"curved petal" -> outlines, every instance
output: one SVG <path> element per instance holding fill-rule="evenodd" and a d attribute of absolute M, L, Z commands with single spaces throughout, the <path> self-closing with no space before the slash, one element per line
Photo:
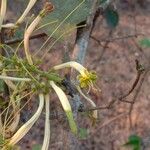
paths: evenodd
<path fill-rule="evenodd" d="M 13 136 L 10 140 L 8 144 L 9 145 L 13 145 L 17 143 L 18 141 L 22 139 L 31 128 L 38 119 L 42 111 L 44 104 L 44 96 L 43 94 L 39 94 L 39 106 L 37 110 L 34 115 L 29 119 L 31 120 L 29 120 L 22 126 L 21 126 L 18 130 Z"/>
<path fill-rule="evenodd" d="M 88 97 L 81 91 L 80 87 L 77 87 L 78 90 L 81 95 L 94 107 L 96 107 L 96 104 Z M 96 119 L 98 118 L 98 114 L 97 110 L 94 110 L 93 113 L 93 118 Z"/>
<path fill-rule="evenodd" d="M 53 67 L 54 70 L 57 70 L 62 69 L 67 67 L 71 67 L 78 71 L 80 74 L 84 76 L 85 74 L 86 68 L 85 68 L 80 64 L 74 61 L 69 61 L 71 62 L 64 63 Z"/>
<path fill-rule="evenodd" d="M 75 122 L 73 116 L 72 110 L 70 104 L 66 95 L 62 90 L 62 89 L 57 86 L 53 81 L 50 81 L 50 84 L 58 96 L 64 110 L 67 116 L 69 123 L 69 127 L 70 125 L 71 131 L 75 134 L 77 134 L 77 127 Z"/>
<path fill-rule="evenodd" d="M 50 114 L 50 110 L 48 109 L 50 109 L 49 105 L 50 107 L 50 103 L 49 100 L 50 102 L 49 95 L 48 93 L 46 96 L 45 94 L 45 107 L 46 111 L 45 109 L 46 113 L 45 126 L 44 141 L 43 142 L 42 149 L 40 150 L 48 150 L 49 146 L 50 138 L 50 119 L 49 118 Z"/>

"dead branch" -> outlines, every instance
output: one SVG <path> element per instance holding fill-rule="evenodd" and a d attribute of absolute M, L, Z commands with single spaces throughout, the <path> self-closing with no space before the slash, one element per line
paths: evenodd
<path fill-rule="evenodd" d="M 24 40 L 22 39 L 24 38 L 20 38 L 18 39 L 14 39 L 5 41 L 4 43 L 8 45 L 10 45 L 18 43 Z M 30 41 L 32 39 L 36 39 L 41 38 L 46 36 L 48 35 L 44 33 L 41 33 L 34 35 L 30 37 Z"/>
<path fill-rule="evenodd" d="M 96 11 L 98 7 L 98 0 L 93 0 L 92 6 L 86 21 L 86 27 L 81 28 L 77 30 L 77 34 L 74 48 L 72 56 L 72 59 L 75 60 L 80 63 L 83 64 L 85 59 L 86 54 L 89 40 L 93 25 L 93 21 Z"/>

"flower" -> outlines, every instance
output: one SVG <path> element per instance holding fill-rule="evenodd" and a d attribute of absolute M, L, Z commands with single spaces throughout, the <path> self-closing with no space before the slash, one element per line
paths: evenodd
<path fill-rule="evenodd" d="M 90 73 L 85 67 L 84 67 L 80 64 L 74 61 L 69 61 L 71 62 L 64 63 L 53 67 L 55 68 L 52 69 L 57 70 L 62 69 L 66 67 L 71 67 L 78 71 L 78 72 L 81 74 L 77 76 L 78 81 L 79 79 L 80 87 L 83 88 L 90 87 L 92 86 L 93 88 L 93 82 L 95 82 L 97 78 L 96 73 L 91 71 Z"/>
<path fill-rule="evenodd" d="M 96 73 L 94 72 L 88 72 L 86 69 L 84 72 L 84 75 L 81 74 L 77 76 L 77 80 L 78 79 L 80 83 L 80 87 L 83 88 L 87 88 L 85 87 L 92 86 L 93 88 L 93 82 L 95 82 L 97 78 Z"/>
<path fill-rule="evenodd" d="M 84 88 L 88 87 L 90 88 L 92 87 L 93 89 L 93 82 L 95 82 L 97 78 L 97 77 L 96 73 L 91 71 L 90 73 L 85 67 L 84 67 L 80 64 L 74 61 L 69 61 L 71 62 L 64 63 L 53 67 L 55 68 L 52 69 L 57 70 L 62 69 L 67 67 L 71 67 L 78 71 L 80 73 L 77 77 L 77 81 L 78 80 L 80 85 L 78 86 L 77 87 L 79 93 L 94 107 L 96 107 L 96 105 L 91 99 L 86 96 L 85 96 L 80 88 Z M 96 119 L 97 120 L 98 117 L 97 110 L 94 110 L 91 115 L 91 116 L 93 120 L 94 123 Z"/>

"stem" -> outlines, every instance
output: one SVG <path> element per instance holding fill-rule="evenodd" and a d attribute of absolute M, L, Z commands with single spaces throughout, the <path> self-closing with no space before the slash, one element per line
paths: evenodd
<path fill-rule="evenodd" d="M 0 75 L 0 79 L 6 80 L 19 81 L 27 81 L 28 82 L 32 80 L 29 78 L 20 78 L 14 77 L 4 76 Z"/>
<path fill-rule="evenodd" d="M 43 140 L 42 150 L 48 150 L 49 146 L 50 138 L 50 118 L 49 120 L 50 114 L 50 109 L 49 111 L 50 107 L 50 103 L 49 94 L 45 95 L 45 100 L 46 104 L 45 102 L 45 110 L 46 108 L 45 112 L 46 111 L 45 115 L 46 113 L 45 126 L 44 141 Z"/>
<path fill-rule="evenodd" d="M 3 130 L 1 129 L 3 128 L 2 117 L 0 113 L 0 132 L 1 134 Z"/>
<path fill-rule="evenodd" d="M 5 79 L 4 81 L 8 87 L 12 89 L 13 90 L 17 89 L 16 88 L 16 85 L 10 80 Z M 3 76 L 7 76 L 6 72 L 4 70 L 2 74 Z"/>

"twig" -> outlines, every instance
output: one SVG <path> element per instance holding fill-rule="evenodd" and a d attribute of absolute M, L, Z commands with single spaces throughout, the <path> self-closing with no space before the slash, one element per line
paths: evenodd
<path fill-rule="evenodd" d="M 96 61 L 100 62 L 106 50 L 107 49 L 110 42 L 111 41 L 106 41 L 104 46 L 102 50 L 100 55 L 97 60 L 94 61 L 98 62 Z M 108 34 L 109 37 L 112 36 L 113 30 L 111 29 Z"/>
<path fill-rule="evenodd" d="M 132 118 L 132 113 L 134 106 L 134 104 L 141 89 L 144 82 L 146 76 L 148 72 L 147 70 L 143 75 L 140 82 L 138 87 L 136 91 L 132 100 L 132 102 L 129 109 L 129 118 L 130 124 L 130 128 L 133 129 Z"/>
<path fill-rule="evenodd" d="M 10 45 L 18 43 L 24 40 L 22 39 L 24 38 L 19 38 L 21 39 L 16 39 L 8 40 L 4 42 L 5 44 Z M 48 35 L 44 33 L 41 33 L 34 35 L 29 38 L 31 40 L 32 39 L 36 39 L 41 38 L 46 36 Z"/>
<path fill-rule="evenodd" d="M 110 42 L 114 42 L 116 40 L 120 40 L 124 39 L 133 38 L 139 36 L 144 36 L 144 34 L 140 33 L 136 33 L 138 34 L 133 34 L 119 37 L 115 37 L 108 39 L 100 39 L 100 40 L 95 37 L 91 35 L 90 38 L 94 40 L 99 44 L 101 45 L 101 42 L 105 42 L 109 41 Z"/>
<path fill-rule="evenodd" d="M 107 121 L 97 128 L 100 129 L 108 125 L 114 121 L 116 121 L 118 119 L 122 118 L 124 116 L 128 115 L 128 113 L 121 113 L 123 114 L 118 114 L 120 115 L 116 116 L 113 118 Z"/>
<path fill-rule="evenodd" d="M 112 108 L 113 104 L 117 101 L 116 100 L 112 100 L 107 106 L 103 106 L 91 108 L 81 109 L 80 108 L 79 112 L 88 112 L 92 111 L 97 110 L 109 109 Z"/>
<path fill-rule="evenodd" d="M 137 73 L 136 78 L 130 90 L 124 95 L 119 98 L 120 101 L 121 99 L 121 101 L 125 98 L 131 94 L 137 85 L 143 72 L 144 72 L 144 68 L 141 64 L 140 65 L 138 60 L 134 60 L 136 61 L 136 67 Z M 133 104 L 133 101 L 132 102 Z"/>

